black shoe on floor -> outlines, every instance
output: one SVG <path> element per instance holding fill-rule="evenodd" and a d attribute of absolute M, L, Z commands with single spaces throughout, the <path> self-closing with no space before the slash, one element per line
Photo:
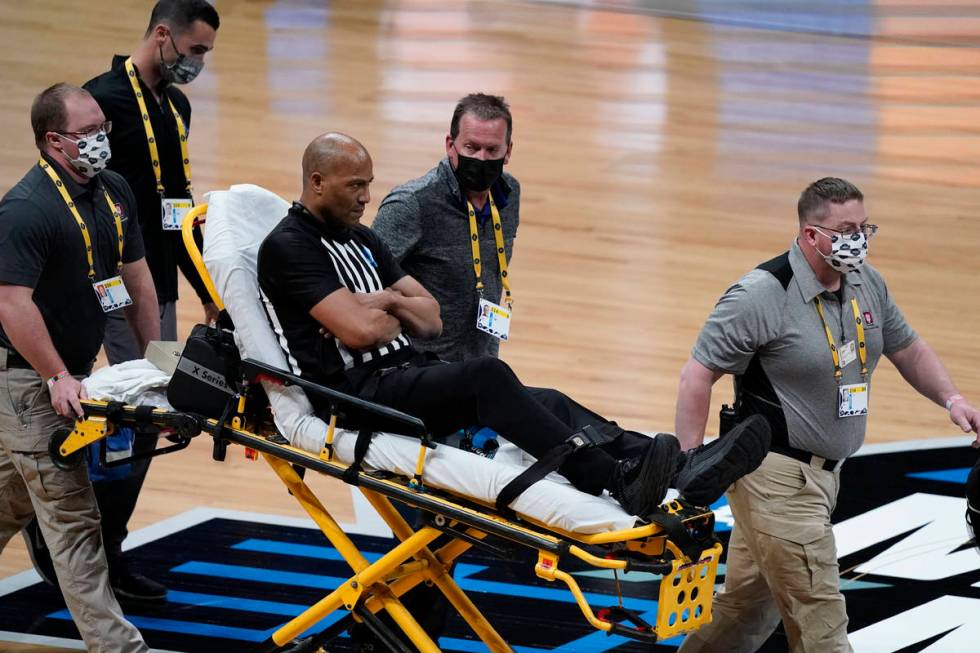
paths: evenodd
<path fill-rule="evenodd" d="M 753 415 L 739 423 L 723 437 L 684 453 L 685 459 L 674 480 L 674 485 L 686 501 L 699 506 L 709 506 L 719 499 L 733 482 L 757 469 L 768 452 L 771 437 L 769 423 L 760 415 Z"/>
<path fill-rule="evenodd" d="M 156 602 L 163 601 L 167 594 L 167 588 L 161 584 L 140 574 L 125 568 L 118 572 L 110 575 L 110 585 L 117 599 L 121 602 Z"/>
<path fill-rule="evenodd" d="M 674 435 L 661 433 L 655 436 L 643 456 L 620 461 L 614 473 L 612 494 L 627 512 L 644 519 L 661 505 L 677 466 L 680 453 L 680 444 Z"/>
<path fill-rule="evenodd" d="M 45 583 L 57 587 L 57 579 L 50 553 L 45 543 L 35 516 L 23 530 L 26 547 L 35 570 Z"/>

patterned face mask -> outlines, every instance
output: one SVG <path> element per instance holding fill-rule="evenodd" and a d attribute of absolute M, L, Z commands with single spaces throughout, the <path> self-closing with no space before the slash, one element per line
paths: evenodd
<path fill-rule="evenodd" d="M 200 59 L 192 58 L 185 55 L 179 51 L 171 35 L 170 39 L 174 49 L 178 56 L 176 60 L 170 64 L 165 63 L 161 44 L 160 51 L 161 60 L 160 65 L 162 78 L 169 83 L 186 84 L 191 82 L 197 77 L 204 67 L 204 61 Z"/>
<path fill-rule="evenodd" d="M 815 231 L 828 238 L 832 246 L 830 254 L 821 254 L 828 264 L 836 270 L 843 273 L 856 271 L 863 266 L 868 253 L 868 240 L 866 235 L 860 231 L 850 234 L 826 233 L 814 226 Z"/>
<path fill-rule="evenodd" d="M 111 157 L 109 138 L 105 130 L 100 130 L 94 134 L 75 140 L 62 135 L 62 138 L 76 145 L 79 151 L 78 158 L 70 158 L 66 152 L 62 151 L 75 169 L 82 175 L 90 179 L 106 168 L 107 164 Z"/>

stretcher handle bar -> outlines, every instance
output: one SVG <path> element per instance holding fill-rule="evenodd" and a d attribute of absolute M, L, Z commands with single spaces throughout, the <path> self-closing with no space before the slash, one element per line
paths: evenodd
<path fill-rule="evenodd" d="M 552 535 L 545 535 L 511 523 L 491 513 L 487 515 L 431 494 L 420 493 L 394 482 L 376 478 L 361 471 L 359 475 L 359 486 L 420 509 L 439 514 L 482 532 L 500 537 L 528 547 L 560 555 L 565 549 L 565 542 Z M 217 420 L 210 419 L 206 427 L 213 437 L 223 439 L 335 478 L 342 478 L 346 465 L 324 462 L 314 455 L 288 446 L 273 443 L 260 436 L 227 426 L 218 433 Z"/>
<path fill-rule="evenodd" d="M 202 256 L 194 237 L 194 228 L 205 223 L 208 204 L 204 203 L 196 206 L 186 214 L 181 227 L 182 236 L 184 245 L 194 265 L 212 300 L 220 311 L 225 309 L 223 303 L 204 264 Z"/>
<path fill-rule="evenodd" d="M 247 377 L 253 378 L 264 375 L 287 385 L 295 385 L 326 399 L 336 408 L 352 410 L 367 416 L 380 418 L 385 421 L 383 428 L 390 431 L 389 423 L 397 425 L 399 433 L 425 439 L 428 431 L 423 421 L 418 418 L 389 407 L 338 391 L 309 381 L 280 369 L 252 359 L 243 359 L 242 368 Z"/>
<path fill-rule="evenodd" d="M 582 614 L 593 627 L 608 634 L 617 634 L 635 640 L 651 643 L 655 643 L 658 639 L 657 632 L 653 628 L 643 629 L 627 627 L 613 622 L 609 622 L 599 619 L 592 610 L 576 581 L 572 576 L 563 571 L 556 569 L 552 572 L 555 579 L 560 580 L 565 583 L 572 594 Z"/>

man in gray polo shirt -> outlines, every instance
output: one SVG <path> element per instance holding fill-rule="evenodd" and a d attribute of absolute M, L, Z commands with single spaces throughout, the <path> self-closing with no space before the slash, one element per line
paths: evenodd
<path fill-rule="evenodd" d="M 481 298 L 498 305 L 506 287 L 507 270 L 519 221 L 520 185 L 514 177 L 502 171 L 509 161 L 512 149 L 512 119 L 508 105 L 502 97 L 478 93 L 465 96 L 457 103 L 445 141 L 446 157 L 424 176 L 394 188 L 381 204 L 372 227 L 388 246 L 406 273 L 417 279 L 440 304 L 443 329 L 441 336 L 418 345 L 425 350 L 433 352 L 445 361 L 461 361 L 487 355 L 497 357 L 499 338 L 476 327 Z M 474 232 L 480 247 L 476 264 L 472 245 Z M 500 307 L 509 310 L 509 291 Z"/>
<path fill-rule="evenodd" d="M 757 267 L 726 291 L 707 320 L 681 376 L 676 414 L 676 432 L 685 450 L 702 443 L 713 383 L 726 373 L 735 375 L 738 418 L 761 413 L 773 429 L 770 453 L 758 469 L 733 484 L 728 493 L 735 522 L 729 545 L 725 589 L 716 599 L 712 624 L 686 638 L 681 652 L 756 651 L 783 620 L 791 651 L 850 652 L 844 599 L 839 589 L 839 570 L 830 516 L 837 500 L 840 464 L 859 449 L 865 437 L 872 373 L 884 353 L 917 391 L 948 410 L 952 421 L 965 431 L 978 431 L 979 412 L 960 395 L 933 349 L 909 327 L 877 270 L 863 263 L 877 226 L 868 223 L 860 190 L 843 179 L 823 178 L 805 189 L 798 202 L 799 234 L 789 251 Z"/>

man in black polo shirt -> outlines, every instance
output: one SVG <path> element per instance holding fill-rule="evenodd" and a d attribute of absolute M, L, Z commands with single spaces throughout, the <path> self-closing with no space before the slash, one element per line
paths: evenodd
<path fill-rule="evenodd" d="M 162 0 L 154 6 L 147 31 L 131 57 L 115 56 L 110 70 L 84 84 L 114 126 L 109 136 L 113 152 L 109 168 L 126 178 L 135 195 L 146 255 L 158 297 L 160 331 L 164 340 L 177 340 L 176 304 L 178 297 L 178 265 L 204 304 L 206 322 L 214 321 L 218 312 L 186 252 L 179 229 L 184 215 L 193 204 L 187 134 L 190 124 L 191 107 L 187 98 L 174 84 L 190 83 L 203 66 L 204 55 L 212 49 L 219 24 L 218 12 L 205 0 Z M 132 570 L 122 551 L 122 544 L 151 460 L 146 459 L 132 463 L 128 477 L 97 480 L 94 485 L 102 515 L 102 527 L 113 587 L 120 600 L 162 600 L 166 594 L 165 586 Z M 123 316 L 110 313 L 106 327 L 105 348 L 110 365 L 142 357 L 142 351 Z M 46 575 L 46 550 L 35 523 L 25 530 L 39 574 Z M 155 448 L 157 431 L 137 432 L 133 452 L 143 453 Z"/>
<path fill-rule="evenodd" d="M 103 170 L 110 154 L 107 135 L 112 126 L 86 90 L 60 83 L 42 92 L 32 104 L 31 120 L 41 159 L 0 202 L 0 387 L 0 498 L 0 549 L 35 515 L 49 547 L 63 597 L 89 650 L 109 653 L 147 651 L 139 632 L 123 617 L 109 584 L 99 525 L 99 512 L 85 465 L 66 472 L 55 467 L 47 451 L 53 431 L 72 425 L 72 418 L 82 413 L 79 400 L 85 396 L 80 381 L 89 371 L 102 343 L 107 312 L 124 310 L 141 346 L 160 337 L 156 295 L 145 259 L 134 197 L 122 176 Z"/>
<path fill-rule="evenodd" d="M 175 86 L 192 81 L 203 67 L 205 55 L 213 48 L 219 23 L 217 11 L 205 0 L 160 0 L 153 8 L 148 29 L 130 57 L 118 55 L 113 58 L 111 69 L 83 85 L 94 97 L 114 127 L 109 137 L 114 153 L 108 168 L 124 176 L 135 193 L 147 256 L 160 304 L 162 338 L 176 341 L 176 302 L 178 298 L 178 266 L 182 270 L 204 304 L 206 322 L 214 319 L 218 312 L 184 248 L 180 231 L 182 217 L 192 205 L 191 167 L 188 149 L 191 107 L 186 95 Z M 105 346 L 110 364 L 139 357 L 125 323 L 110 319 Z"/>
<path fill-rule="evenodd" d="M 304 186 L 301 199 L 264 241 L 258 254 L 258 274 L 264 302 L 294 372 L 314 381 L 366 397 L 421 418 L 436 438 L 472 424 L 487 425 L 538 459 L 557 447 L 570 447 L 574 436 L 582 435 L 538 402 L 505 363 L 491 356 L 447 364 L 416 352 L 410 339 L 437 336 L 441 328 L 438 302 L 412 277 L 404 273 L 378 235 L 358 223 L 370 198 L 368 187 L 373 177 L 371 158 L 361 144 L 347 136 L 332 133 L 320 136 L 309 145 L 303 157 Z M 579 489 L 596 495 L 607 489 L 628 512 L 645 518 L 661 503 L 669 485 L 675 485 L 693 502 L 705 505 L 718 498 L 732 480 L 754 468 L 764 456 L 768 429 L 744 428 L 724 445 L 689 456 L 680 453 L 678 441 L 666 433 L 653 438 L 621 430 L 603 421 L 617 437 L 610 442 L 572 451 L 558 469 Z M 735 462 L 729 454 L 740 447 L 748 454 Z"/>

